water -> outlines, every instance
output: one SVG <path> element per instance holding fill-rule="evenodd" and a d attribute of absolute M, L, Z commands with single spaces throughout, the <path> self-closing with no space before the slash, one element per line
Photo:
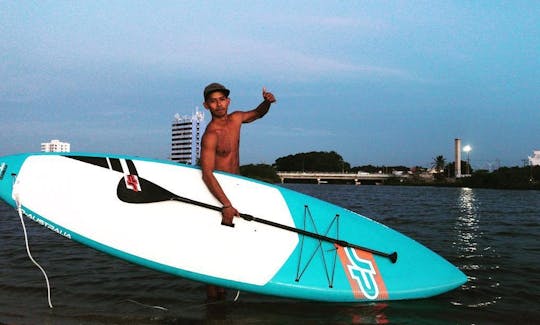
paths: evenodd
<path fill-rule="evenodd" d="M 227 303 L 205 304 L 205 285 L 143 268 L 106 255 L 64 238 L 26 219 L 32 253 L 47 272 L 51 281 L 53 310 L 48 307 L 44 277 L 27 257 L 19 218 L 15 210 L 0 201 L 0 323 L 19 324 L 176 324 L 181 323 L 244 324 L 425 324 L 534 324 L 540 319 L 540 191 L 512 191 L 453 188 L 288 184 L 287 187 L 327 200 L 377 220 L 415 239 L 443 256 L 466 273 L 470 281 L 458 289 L 430 299 L 364 304 L 331 304 L 295 301 L 240 292 L 238 301 L 232 302 L 236 292 L 230 292 Z"/>

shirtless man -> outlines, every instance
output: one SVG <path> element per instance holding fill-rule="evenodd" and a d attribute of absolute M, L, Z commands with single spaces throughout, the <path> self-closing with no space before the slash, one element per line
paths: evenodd
<path fill-rule="evenodd" d="M 217 170 L 237 174 L 239 173 L 239 153 L 240 131 L 242 123 L 250 123 L 263 116 L 269 111 L 271 104 L 276 101 L 274 95 L 263 88 L 262 92 L 263 102 L 255 109 L 248 111 L 237 111 L 229 114 L 228 109 L 230 102 L 229 95 L 230 91 L 220 84 L 213 83 L 204 88 L 204 107 L 210 111 L 212 119 L 208 125 L 202 139 L 200 163 L 202 171 L 202 178 L 209 190 L 222 205 L 222 224 L 232 226 L 234 217 L 240 215 L 223 190 L 212 171 Z M 209 299 L 218 299 L 224 297 L 224 289 L 213 286 L 207 286 L 207 294 Z"/>

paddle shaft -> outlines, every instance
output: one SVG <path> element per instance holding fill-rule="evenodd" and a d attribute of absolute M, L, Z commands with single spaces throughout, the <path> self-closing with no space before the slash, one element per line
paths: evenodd
<path fill-rule="evenodd" d="M 380 256 L 388 258 L 394 264 L 397 260 L 397 252 L 390 253 L 390 254 L 372 249 L 349 243 L 346 241 L 329 237 L 312 232 L 267 220 L 258 218 L 248 214 L 240 213 L 240 217 L 247 221 L 252 221 L 278 228 L 286 230 L 319 240 L 336 244 L 343 247 L 349 247 L 371 253 Z M 221 212 L 222 208 L 202 202 L 193 200 L 175 195 L 170 198 L 172 200 L 191 204 Z"/>

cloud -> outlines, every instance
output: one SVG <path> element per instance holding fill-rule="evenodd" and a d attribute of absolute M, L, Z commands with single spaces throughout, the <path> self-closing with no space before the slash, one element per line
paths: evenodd
<path fill-rule="evenodd" d="M 20 74 L 8 89 L 0 89 L 1 94 L 10 94 L 13 99 L 20 97 L 20 92 L 37 96 L 41 93 L 51 93 L 47 88 L 55 84 L 59 88 L 69 89 L 71 81 L 79 88 L 94 81 L 98 84 L 118 75 L 142 75 L 219 76 L 224 75 L 237 79 L 242 77 L 297 81 L 324 80 L 330 78 L 387 78 L 413 81 L 416 76 L 402 68 L 353 56 L 355 52 L 338 53 L 332 50 L 333 41 L 344 39 L 342 35 L 372 35 L 388 29 L 386 21 L 370 17 L 362 10 L 354 16 L 344 4 L 329 8 L 324 15 L 314 8 L 305 8 L 305 4 L 297 5 L 300 10 L 287 11 L 277 4 L 276 13 L 267 14 L 267 4 L 242 5 L 244 10 L 224 9 L 218 17 L 213 16 L 206 5 L 187 5 L 177 4 L 156 9 L 150 12 L 141 12 L 141 8 L 130 10 L 113 5 L 105 11 L 101 6 L 83 5 L 64 6 L 57 4 L 58 9 L 36 7 L 32 18 L 38 20 L 33 24 L 27 16 L 24 24 L 8 37 L 10 47 L 4 55 L 12 61 L 23 65 L 29 61 L 42 75 L 19 69 Z M 245 24 L 252 24 L 254 14 L 261 23 L 247 29 Z M 32 89 L 27 93 L 21 90 L 26 83 Z M 60 20 L 58 10 L 65 10 Z M 356 37 L 351 44 L 360 41 Z M 22 18 L 27 14 L 19 13 Z"/>
<path fill-rule="evenodd" d="M 75 75 L 80 75 L 117 70 L 146 71 L 150 73 L 225 74 L 238 77 L 247 76 L 273 75 L 283 79 L 301 80 L 315 78 L 325 79 L 329 75 L 342 75 L 347 78 L 378 77 L 385 78 L 414 79 L 410 72 L 399 68 L 356 61 L 350 57 L 339 57 L 331 52 L 315 50 L 281 41 L 279 36 L 274 40 L 260 39 L 247 35 L 226 35 L 222 37 L 215 37 L 210 31 L 187 35 L 169 32 L 153 38 L 148 35 L 151 31 L 141 34 L 129 30 L 106 36 L 70 34 L 59 37 L 55 34 L 42 34 L 42 40 L 20 59 L 32 62 L 38 62 L 51 71 L 70 72 Z M 324 18 L 322 24 L 343 26 L 360 24 L 358 21 L 348 18 L 335 18 Z"/>
<path fill-rule="evenodd" d="M 356 32 L 354 33 L 363 32 L 380 32 L 388 29 L 388 24 L 381 20 L 366 16 L 357 16 L 353 17 L 339 16 L 336 15 L 332 16 L 328 15 L 324 16 L 314 15 L 303 15 L 299 15 L 285 16 L 277 18 L 277 21 L 288 26 L 294 25 L 298 27 L 313 26 L 317 26 L 318 29 L 327 29 L 336 30 L 339 32 Z"/>
<path fill-rule="evenodd" d="M 193 70 L 204 71 L 211 74 L 226 74 L 230 76 L 258 76 L 262 74 L 280 79 L 297 80 L 326 79 L 329 75 L 350 78 L 374 77 L 385 78 L 396 78 L 402 80 L 416 79 L 410 72 L 398 68 L 368 64 L 357 63 L 334 57 L 325 56 L 318 53 L 308 53 L 304 50 L 291 48 L 278 43 L 272 43 L 250 39 L 237 39 L 232 42 L 223 40 L 214 42 L 213 46 L 219 49 L 218 51 L 208 51 L 207 45 L 189 41 L 190 48 L 196 55 L 182 51 L 172 44 L 155 52 L 155 54 L 147 57 L 138 57 L 142 64 L 154 64 L 162 67 L 177 70 Z"/>
<path fill-rule="evenodd" d="M 311 138 L 318 137 L 330 137 L 336 135 L 333 131 L 321 128 L 306 129 L 306 128 L 295 127 L 289 128 L 277 126 L 273 126 L 268 128 L 259 128 L 257 131 L 258 134 L 265 134 L 274 137 L 296 137 L 294 138 L 303 137 Z"/>

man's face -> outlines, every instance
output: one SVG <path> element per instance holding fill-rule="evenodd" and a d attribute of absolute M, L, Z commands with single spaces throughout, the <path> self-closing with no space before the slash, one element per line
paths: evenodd
<path fill-rule="evenodd" d="M 230 99 L 226 95 L 220 91 L 215 91 L 208 96 L 204 103 L 204 107 L 210 110 L 212 115 L 217 116 L 223 116 L 227 114 L 228 107 L 230 103 Z"/>

